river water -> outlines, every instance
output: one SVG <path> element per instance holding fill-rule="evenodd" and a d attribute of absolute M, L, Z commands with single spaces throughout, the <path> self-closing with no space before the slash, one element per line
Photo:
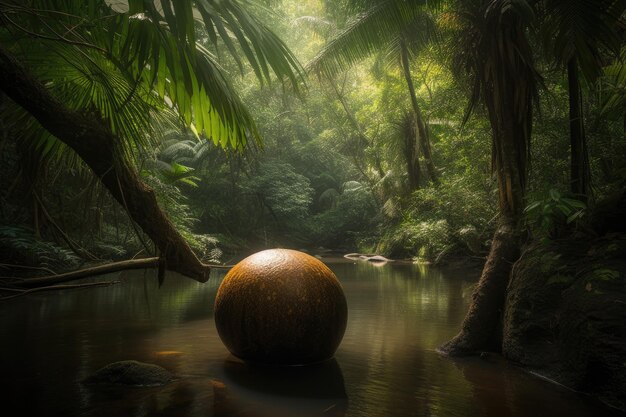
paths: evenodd
<path fill-rule="evenodd" d="M 364 262 L 326 261 L 340 279 L 348 301 L 348 326 L 343 340 L 333 361 L 310 367 L 274 368 L 252 368 L 231 357 L 219 339 L 213 320 L 213 299 L 225 272 L 215 270 L 209 282 L 203 285 L 171 273 L 159 289 L 154 272 L 131 271 L 99 277 L 88 281 L 121 280 L 119 284 L 107 287 L 33 294 L 0 304 L 0 416 L 277 416 L 570 416 L 624 416 L 588 397 L 539 378 L 493 356 L 454 360 L 437 355 L 435 349 L 458 331 L 478 275 L 477 271 L 445 270 L 414 265 L 392 263 L 378 267 Z M 83 385 L 80 381 L 104 365 L 127 358 L 157 364 L 173 372 L 178 379 L 163 387 L 127 387 Z"/>

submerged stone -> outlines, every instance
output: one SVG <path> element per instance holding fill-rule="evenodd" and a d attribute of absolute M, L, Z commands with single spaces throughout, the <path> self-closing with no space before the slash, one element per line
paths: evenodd
<path fill-rule="evenodd" d="M 236 265 L 225 277 L 218 291 L 215 302 L 215 323 L 221 339 L 232 354 L 246 361 L 269 364 L 292 365 L 312 363 L 330 359 L 341 342 L 347 324 L 347 304 L 341 285 L 332 271 L 318 259 L 298 251 L 282 249 L 272 249 L 253 254 Z"/>
<path fill-rule="evenodd" d="M 92 375 L 82 382 L 89 384 L 114 384 L 140 386 L 153 386 L 164 385 L 170 382 L 173 378 L 171 373 L 162 367 L 152 364 L 144 363 L 133 360 L 126 360 L 112 363 L 98 370 Z"/>

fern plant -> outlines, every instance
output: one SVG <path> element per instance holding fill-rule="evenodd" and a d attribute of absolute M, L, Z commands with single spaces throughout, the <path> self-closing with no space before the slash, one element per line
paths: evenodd
<path fill-rule="evenodd" d="M 587 209 L 587 205 L 583 202 L 577 199 L 564 196 L 558 190 L 550 189 L 547 197 L 530 202 L 525 209 L 527 223 L 538 231 L 550 238 L 554 238 L 558 236 L 559 232 L 563 225 L 568 225 L 576 222 L 583 218 Z"/>
<path fill-rule="evenodd" d="M 32 230 L 21 226 L 4 225 L 0 225 L 0 262 L 9 265 L 30 265 L 47 268 L 56 271 L 74 268 L 79 264 L 80 260 L 71 250 L 60 247 L 50 242 L 43 241 L 36 239 Z"/>

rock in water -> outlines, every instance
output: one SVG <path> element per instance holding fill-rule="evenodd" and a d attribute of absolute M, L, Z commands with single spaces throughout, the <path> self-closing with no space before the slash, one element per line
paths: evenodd
<path fill-rule="evenodd" d="M 92 375 L 84 380 L 85 383 L 92 384 L 102 383 L 107 384 L 115 384 L 141 386 L 157 386 L 167 384 L 172 380 L 172 376 L 170 372 L 159 366 L 131 360 L 117 362 L 112 363 L 98 370 Z"/>
<path fill-rule="evenodd" d="M 375 256 L 370 256 L 365 259 L 366 261 L 374 263 L 382 263 L 393 262 L 393 261 L 383 256 L 377 255 L 373 255 Z"/>
<path fill-rule="evenodd" d="M 221 339 L 232 354 L 246 361 L 269 364 L 294 365 L 318 362 L 331 358 L 339 345 L 345 331 L 347 320 L 347 304 L 341 285 L 332 271 L 318 259 L 299 251 L 282 249 L 272 249 L 259 252 L 246 258 L 232 268 L 225 277 L 216 295 L 214 316 L 217 329 Z"/>

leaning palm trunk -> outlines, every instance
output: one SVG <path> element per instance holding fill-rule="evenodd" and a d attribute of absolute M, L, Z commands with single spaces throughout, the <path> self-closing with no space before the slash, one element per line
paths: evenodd
<path fill-rule="evenodd" d="M 130 216 L 155 243 L 165 263 L 165 268 L 179 272 L 200 282 L 206 282 L 209 277 L 209 267 L 201 263 L 184 239 L 159 207 L 154 191 L 141 181 L 135 169 L 116 153 L 121 141 L 98 116 L 88 112 L 72 111 L 50 94 L 44 85 L 32 76 L 24 66 L 7 51 L 0 47 L 0 90 L 35 117 L 42 126 L 75 151 L 101 181 L 111 194 L 128 212 Z"/>
<path fill-rule="evenodd" d="M 501 350 L 501 318 L 511 267 L 519 256 L 522 235 L 518 227 L 526 184 L 528 154 L 532 123 L 532 103 L 536 95 L 537 76 L 532 64 L 532 55 L 525 36 L 523 19 L 516 9 L 503 7 L 508 2 L 493 0 L 480 2 L 482 7 L 473 10 L 474 15 L 469 27 L 475 49 L 463 56 L 466 69 L 474 76 L 474 99 L 480 98 L 486 106 L 492 130 L 492 169 L 496 177 L 498 186 L 499 220 L 489 255 L 474 293 L 471 305 L 462 325 L 460 333 L 440 348 L 441 352 L 451 355 L 464 355 L 486 350 Z"/>

